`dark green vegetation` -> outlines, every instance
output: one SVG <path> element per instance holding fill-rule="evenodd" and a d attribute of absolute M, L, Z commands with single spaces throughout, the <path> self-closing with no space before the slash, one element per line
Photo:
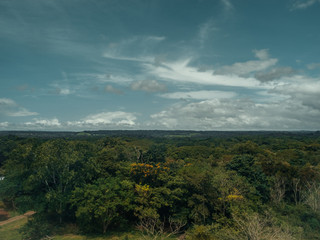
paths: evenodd
<path fill-rule="evenodd" d="M 206 132 L 119 131 L 111 132 L 63 133 L 51 133 L 44 135 L 40 133 L 19 133 L 18 136 L 2 134 L 0 141 L 0 175 L 5 177 L 0 183 L 0 196 L 6 207 L 20 211 L 33 210 L 37 212 L 21 230 L 25 239 L 39 239 L 67 231 L 65 226 L 75 226 L 72 230 L 86 234 L 97 234 L 109 236 L 111 232 L 129 232 L 135 229 L 141 232 L 141 238 L 150 239 L 165 239 L 183 235 L 187 239 L 320 239 L 320 132 L 285 133 L 269 132 Z"/>

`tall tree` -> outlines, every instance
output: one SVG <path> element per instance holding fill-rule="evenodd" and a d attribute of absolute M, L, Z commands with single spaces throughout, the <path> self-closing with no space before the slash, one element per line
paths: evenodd
<path fill-rule="evenodd" d="M 76 188 L 72 196 L 71 200 L 72 204 L 76 207 L 76 215 L 79 220 L 85 223 L 97 221 L 101 225 L 103 233 L 106 233 L 108 226 L 118 217 L 125 211 L 131 210 L 134 206 L 132 205 L 133 199 L 133 183 L 126 180 L 121 181 L 119 178 L 108 177 L 110 178 L 101 178 L 97 180 L 92 184 L 88 184 L 81 188 Z"/>

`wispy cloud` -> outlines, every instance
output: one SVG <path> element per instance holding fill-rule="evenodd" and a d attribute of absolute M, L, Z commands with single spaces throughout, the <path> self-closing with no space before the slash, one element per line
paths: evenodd
<path fill-rule="evenodd" d="M 75 77 L 78 81 L 91 84 L 98 83 L 96 84 L 116 83 L 121 85 L 125 85 L 131 82 L 132 80 L 132 76 L 125 72 L 117 73 L 117 72 L 113 74 L 103 73 L 92 73 L 76 74 Z"/>
<path fill-rule="evenodd" d="M 16 104 L 12 99 L 4 98 L 0 98 L 0 106 L 3 107 L 7 107 L 16 106 Z"/>
<path fill-rule="evenodd" d="M 152 62 L 153 58 L 147 57 L 130 57 L 113 53 L 111 52 L 105 52 L 103 55 L 103 57 L 114 60 L 126 61 L 141 62 Z"/>
<path fill-rule="evenodd" d="M 224 6 L 227 11 L 228 9 L 228 11 L 233 9 L 234 7 L 230 0 L 221 0 L 221 1 Z"/>
<path fill-rule="evenodd" d="M 215 99 L 228 98 L 232 98 L 236 96 L 237 95 L 235 92 L 219 91 L 213 91 L 215 90 L 210 91 L 206 90 L 201 90 L 203 91 L 195 91 L 183 92 L 179 92 L 167 93 L 159 95 L 160 96 L 164 98 L 175 99 L 198 99 L 196 100 L 205 99 Z"/>
<path fill-rule="evenodd" d="M 60 87 L 56 88 L 53 92 L 54 94 L 61 95 L 68 95 L 72 93 L 72 91 L 70 89 L 66 88 L 58 88 Z"/>
<path fill-rule="evenodd" d="M 14 111 L 10 111 L 6 112 L 6 115 L 12 117 L 22 117 L 31 116 L 38 115 L 38 113 L 34 112 L 30 112 L 30 111 L 24 108 L 20 107 L 18 109 Z"/>
<path fill-rule="evenodd" d="M 21 84 L 19 85 L 18 85 L 14 88 L 17 90 L 21 92 L 34 92 L 35 90 L 35 88 L 30 86 L 31 85 L 25 84 Z"/>
<path fill-rule="evenodd" d="M 165 40 L 166 38 L 162 36 L 136 36 L 129 39 L 127 39 L 114 43 L 110 43 L 103 53 L 103 57 L 110 59 L 122 61 L 147 62 L 154 62 L 154 53 L 157 45 L 161 42 Z"/>
<path fill-rule="evenodd" d="M 308 8 L 318 3 L 320 3 L 320 0 L 296 0 L 291 7 L 291 10 L 299 10 Z"/>
<path fill-rule="evenodd" d="M 105 92 L 116 94 L 120 95 L 123 94 L 123 91 L 119 90 L 120 89 L 115 88 L 111 85 L 106 85 L 104 89 Z"/>
<path fill-rule="evenodd" d="M 274 68 L 269 71 L 263 72 L 256 72 L 254 76 L 255 76 L 255 78 L 262 82 L 266 82 L 275 80 L 279 79 L 283 77 L 295 75 L 293 74 L 297 73 L 297 71 L 290 67 L 281 67 L 277 68 Z"/>
<path fill-rule="evenodd" d="M 14 100 L 6 98 L 0 98 L 0 114 L 11 117 L 22 117 L 38 115 L 38 113 L 34 112 L 32 112 L 23 107 L 18 105 Z"/>
<path fill-rule="evenodd" d="M 219 30 L 218 27 L 216 27 L 213 19 L 211 19 L 203 23 L 199 28 L 198 37 L 201 47 L 203 47 L 205 42 L 209 39 L 212 33 Z"/>
<path fill-rule="evenodd" d="M 154 92 L 163 92 L 167 90 L 167 89 L 166 85 L 162 84 L 155 80 L 139 80 L 141 81 L 136 81 L 132 82 L 131 86 L 130 86 L 132 90 L 137 91 Z"/>
<path fill-rule="evenodd" d="M 312 64 L 308 64 L 307 67 L 308 69 L 312 70 L 316 69 L 320 69 L 320 63 L 310 63 Z"/>
<path fill-rule="evenodd" d="M 183 59 L 178 61 L 173 62 L 169 62 L 163 63 L 163 66 L 155 66 L 152 64 L 144 64 L 147 73 L 161 79 L 169 81 L 173 81 L 185 83 L 193 83 L 203 85 L 220 85 L 224 86 L 247 87 L 251 88 L 254 87 L 260 88 L 260 82 L 254 79 L 249 77 L 245 78 L 240 76 L 234 75 L 213 75 L 214 71 L 212 70 L 201 72 L 195 67 L 189 65 L 191 59 Z M 263 67 L 258 69 L 264 69 Z"/>
<path fill-rule="evenodd" d="M 233 64 L 229 66 L 224 66 L 214 71 L 214 74 L 221 75 L 230 75 L 234 74 L 240 76 L 244 76 L 251 73 L 264 70 L 269 68 L 275 65 L 278 61 L 278 59 L 274 58 L 269 58 L 269 55 L 267 50 L 265 49 L 261 49 L 263 50 L 254 50 L 255 56 L 260 60 L 252 60 L 245 62 L 238 62 Z"/>

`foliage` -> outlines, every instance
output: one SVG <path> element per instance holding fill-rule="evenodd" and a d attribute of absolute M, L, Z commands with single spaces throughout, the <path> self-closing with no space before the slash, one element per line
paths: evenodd
<path fill-rule="evenodd" d="M 38 138 L 0 137 L 0 173 L 5 177 L 0 182 L 0 200 L 4 202 L 4 207 L 20 211 L 33 210 L 38 213 L 22 230 L 26 239 L 37 239 L 54 233 L 54 226 L 62 226 L 75 223 L 81 232 L 99 233 L 107 236 L 113 231 L 126 231 L 130 228 L 137 228 L 143 236 L 149 239 L 164 239 L 181 232 L 188 239 L 320 239 L 320 196 L 319 192 L 320 176 L 320 133 L 236 133 L 184 132 L 139 131 L 127 133 L 117 132 L 118 136 L 100 137 L 101 132 L 93 132 L 89 134 L 58 134 L 56 138 Z M 63 138 L 59 136 L 68 136 L 71 138 Z"/>
<path fill-rule="evenodd" d="M 132 183 L 126 180 L 121 181 L 117 178 L 113 178 L 109 177 L 104 179 L 100 178 L 92 184 L 88 184 L 81 188 L 76 188 L 73 192 L 72 196 L 71 201 L 76 208 L 76 216 L 81 219 L 84 223 L 88 224 L 93 223 L 96 221 L 102 226 L 102 232 L 105 233 L 109 225 L 117 219 L 122 211 L 129 210 L 132 208 L 131 202 L 133 197 L 132 187 Z"/>
<path fill-rule="evenodd" d="M 51 226 L 45 216 L 38 214 L 34 214 L 30 220 L 19 230 L 22 234 L 24 240 L 38 240 L 51 239 L 51 235 L 53 231 L 53 226 Z"/>
<path fill-rule="evenodd" d="M 268 182 L 266 176 L 259 165 L 255 164 L 255 160 L 253 156 L 245 154 L 246 155 L 237 155 L 233 158 L 231 162 L 226 165 L 227 169 L 236 171 L 239 175 L 245 177 L 252 186 L 256 188 L 257 194 L 262 200 L 267 201 L 268 201 L 269 197 L 269 188 Z"/>
<path fill-rule="evenodd" d="M 206 225 L 194 225 L 192 229 L 191 230 L 187 232 L 186 237 L 187 240 L 209 240 L 214 239 L 212 235 L 212 230 L 210 226 Z"/>

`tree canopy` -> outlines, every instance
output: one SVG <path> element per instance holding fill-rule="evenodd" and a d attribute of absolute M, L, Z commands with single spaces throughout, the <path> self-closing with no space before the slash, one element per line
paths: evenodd
<path fill-rule="evenodd" d="M 238 239 L 255 239 L 254 236 L 277 234 L 283 237 L 288 236 L 292 239 L 303 233 L 306 239 L 320 239 L 320 219 L 320 136 L 316 134 L 312 135 L 271 135 L 261 133 L 250 135 L 208 137 L 172 136 L 147 137 L 135 136 L 71 138 L 48 138 L 12 137 L 4 136 L 0 138 L 0 173 L 5 177 L 0 182 L 0 197 L 7 207 L 20 211 L 33 210 L 37 212 L 33 220 L 34 224 L 45 221 L 50 226 L 73 222 L 82 232 L 99 232 L 103 234 L 110 230 L 121 229 L 122 225 L 137 227 L 143 233 L 155 236 L 168 236 L 170 232 L 175 234 L 185 232 L 186 239 L 230 239 L 230 234 Z M 249 225 L 254 218 L 259 227 L 261 232 L 253 232 Z M 28 226 L 25 231 L 32 228 L 32 221 Z"/>

